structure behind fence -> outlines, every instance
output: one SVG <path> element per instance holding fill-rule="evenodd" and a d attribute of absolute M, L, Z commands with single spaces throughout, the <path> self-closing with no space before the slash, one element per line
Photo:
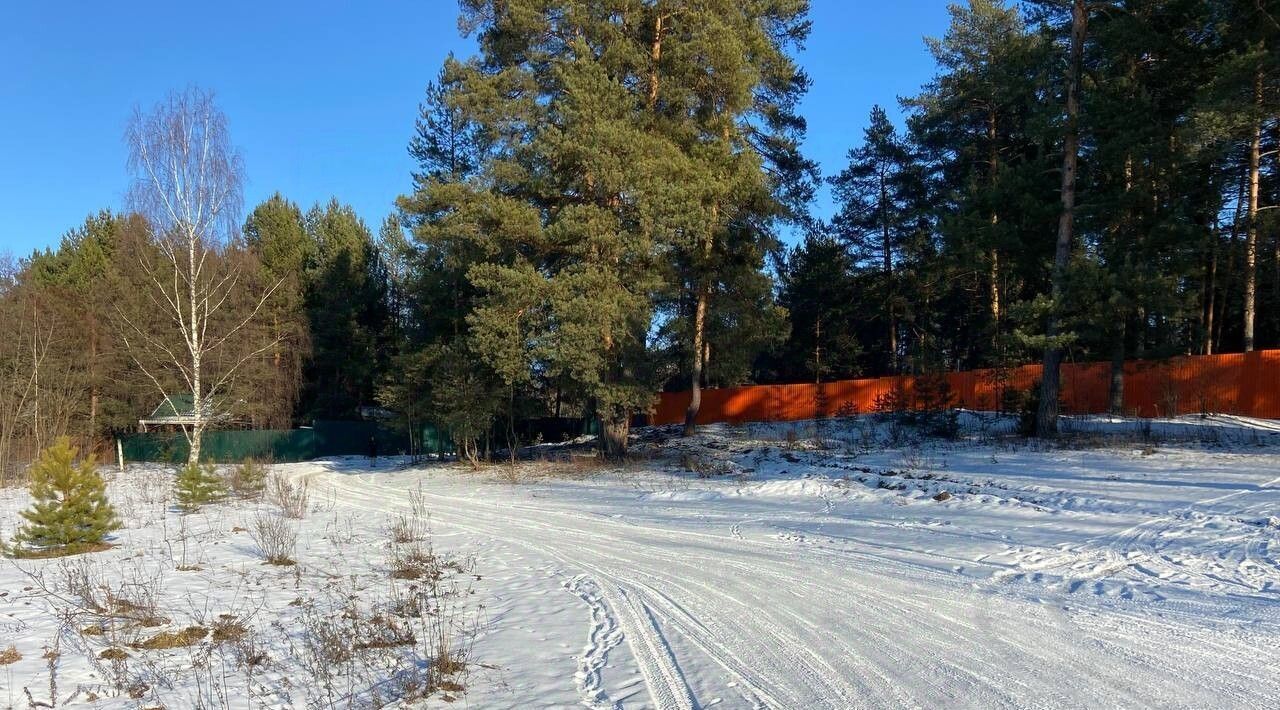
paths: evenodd
<path fill-rule="evenodd" d="M 1263 418 L 1280 418 L 1280 349 L 1239 354 L 1182 357 L 1158 361 L 1127 361 L 1124 366 L 1123 413 L 1146 417 L 1212 412 Z M 819 384 L 766 385 L 704 390 L 697 422 L 791 421 L 874 411 L 879 398 L 902 396 L 913 402 L 926 378 L 903 376 L 839 381 Z M 950 390 L 952 406 L 981 410 L 1001 409 L 1006 392 L 1028 391 L 1039 382 L 1042 370 L 1039 364 L 1003 369 L 990 369 L 947 373 L 943 376 Z M 1062 365 L 1062 412 L 1070 414 L 1105 413 L 1109 408 L 1111 363 L 1074 363 Z M 651 422 L 655 424 L 683 423 L 690 396 L 688 392 L 662 393 Z"/>

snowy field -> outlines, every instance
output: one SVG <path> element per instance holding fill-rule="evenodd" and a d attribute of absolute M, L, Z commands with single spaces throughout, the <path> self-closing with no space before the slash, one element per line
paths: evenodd
<path fill-rule="evenodd" d="M 540 447 L 538 461 L 474 471 L 454 464 L 328 460 L 274 467 L 310 491 L 309 511 L 299 522 L 294 566 L 264 565 L 249 532 L 273 508 L 266 502 L 226 502 L 184 517 L 172 510 L 165 470 L 140 466 L 112 476 L 110 492 L 126 523 L 109 551 L 60 560 L 0 561 L 0 655 L 11 642 L 21 659 L 0 667 L 0 706 L 27 707 L 30 699 L 118 707 L 319 706 L 375 703 L 423 668 L 427 655 L 411 644 L 372 644 L 380 654 L 321 669 L 325 629 L 375 635 L 381 622 L 414 634 L 414 625 L 443 624 L 467 665 L 425 701 L 431 707 L 753 708 L 1120 707 L 1280 708 L 1280 430 L 1270 422 L 1192 418 L 1147 424 L 1093 418 L 1069 423 L 1076 434 L 1052 448 L 1001 435 L 1008 422 L 965 415 L 962 441 L 919 440 L 909 431 L 863 421 L 708 427 L 688 441 L 668 429 L 638 431 L 637 463 L 605 469 L 554 447 Z M 159 616 L 151 627 L 85 634 L 91 623 L 69 591 L 86 578 L 103 591 L 143 590 Z M 393 576 L 407 545 L 425 548 L 441 572 L 432 583 Z M 210 632 L 189 646 L 147 650 L 138 640 L 194 626 Z M 11 535 L 26 493 L 0 490 L 0 530 Z M 431 586 L 427 614 L 395 616 Z M 103 661 L 103 650 L 119 646 L 128 658 Z"/>

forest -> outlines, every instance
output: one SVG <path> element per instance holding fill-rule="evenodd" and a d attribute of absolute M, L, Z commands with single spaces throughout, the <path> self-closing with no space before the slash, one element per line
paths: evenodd
<path fill-rule="evenodd" d="M 417 116 L 405 115 L 407 147 L 416 165 L 387 220 L 372 227 L 339 198 L 306 207 L 279 193 L 255 206 L 240 205 L 245 168 L 211 92 L 189 88 L 134 116 L 126 130 L 133 180 L 125 206 L 69 205 L 90 213 L 53 247 L 3 263 L 0 275 L 0 474 L 8 475 L 61 435 L 102 450 L 174 392 L 190 396 L 198 430 L 228 422 L 255 428 L 288 428 L 320 419 L 353 419 L 372 406 L 448 433 L 467 459 L 483 457 L 486 438 L 512 443 L 520 422 L 552 418 L 598 419 L 605 456 L 626 455 L 628 428 L 661 391 L 692 390 L 691 415 L 703 388 L 755 383 L 804 382 L 1045 362 L 1038 428 L 1052 434 L 1056 415 L 1056 371 L 1062 360 L 1112 362 L 1112 401 L 1122 392 L 1124 360 L 1280 348 L 1280 2 L 1262 0 L 975 0 L 952 6 L 946 34 L 924 40 L 937 65 L 935 78 L 899 102 L 906 119 L 898 125 L 877 105 L 862 136 L 851 135 L 844 169 L 825 176 L 805 153 L 803 44 L 810 29 L 807 0 L 462 0 L 459 26 L 478 42 L 475 57 L 450 59 L 430 78 Z M 835 200 L 832 216 L 815 215 L 815 194 L 825 184 Z"/>

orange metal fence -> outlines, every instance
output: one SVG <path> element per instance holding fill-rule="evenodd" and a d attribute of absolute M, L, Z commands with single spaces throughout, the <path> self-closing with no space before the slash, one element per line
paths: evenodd
<path fill-rule="evenodd" d="M 1280 418 L 1280 349 L 1247 353 L 1182 357 L 1157 361 L 1127 361 L 1124 368 L 1124 413 L 1145 417 L 1211 412 L 1265 418 Z M 877 398 L 900 388 L 910 402 L 915 395 L 920 378 L 904 376 L 839 381 L 820 384 L 766 385 L 704 390 L 697 422 L 791 421 L 875 410 Z M 999 409 L 1003 392 L 1027 390 L 1040 380 L 1041 364 L 999 370 L 989 369 L 945 374 L 953 405 L 978 410 Z M 1062 365 L 1062 407 L 1065 414 L 1102 413 L 1108 411 L 1110 363 L 1075 363 Z M 656 424 L 682 423 L 689 400 L 689 392 L 662 393 L 651 421 Z"/>

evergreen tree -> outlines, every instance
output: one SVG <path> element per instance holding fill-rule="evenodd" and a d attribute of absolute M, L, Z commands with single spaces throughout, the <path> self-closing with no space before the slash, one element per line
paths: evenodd
<path fill-rule="evenodd" d="M 41 549 L 63 549 L 71 552 L 101 543 L 110 532 L 121 527 L 115 511 L 106 498 L 105 483 L 97 471 L 92 456 L 75 465 L 76 451 L 68 437 L 62 436 L 43 452 L 30 470 L 30 492 L 34 501 L 31 508 L 19 514 L 27 521 L 15 537 L 15 543 Z"/>
<path fill-rule="evenodd" d="M 436 80 L 428 83 L 415 125 L 415 133 L 407 149 L 419 167 L 412 174 L 415 190 L 422 190 L 432 181 L 444 182 L 461 180 L 477 173 L 484 157 L 485 143 L 479 124 L 469 119 L 463 109 L 450 101 L 449 95 L 457 86 L 463 68 L 450 56 Z"/>
<path fill-rule="evenodd" d="M 1038 206 L 1036 196 L 1048 193 L 1054 186 L 1045 178 L 1053 172 L 1045 149 L 1046 101 L 1050 79 L 1049 44 L 1041 34 L 1028 32 L 1017 8 L 996 0 L 972 0 L 966 5 L 949 5 L 950 25 L 944 37 L 925 40 L 940 69 L 919 95 L 903 102 L 911 111 L 908 123 L 911 139 L 919 148 L 929 168 L 931 202 L 938 215 L 940 262 L 931 271 L 950 287 L 942 321 L 952 324 L 934 337 L 951 340 L 956 333 L 985 332 L 987 341 L 965 335 L 948 347 L 967 366 L 991 365 L 1003 360 L 1001 333 L 1007 332 L 1008 304 L 1030 297 L 1026 286 L 1038 287 L 1038 279 L 1028 279 L 1048 251 L 1023 242 L 1021 235 L 1051 229 L 1057 214 Z"/>
<path fill-rule="evenodd" d="M 481 454 L 480 443 L 491 431 L 497 415 L 504 410 L 502 393 L 509 390 L 491 367 L 470 345 L 471 329 L 466 318 L 475 309 L 479 292 L 468 277 L 469 269 L 485 260 L 487 250 L 451 211 L 468 189 L 464 185 L 476 177 L 487 151 L 480 124 L 459 104 L 466 67 L 450 59 L 435 82 L 429 83 L 409 151 L 419 166 L 413 173 L 415 192 L 397 199 L 402 225 L 382 240 L 390 263 L 403 265 L 398 283 L 402 338 L 393 369 L 397 375 L 385 379 L 378 397 L 412 421 L 428 420 L 454 441 L 463 457 L 476 464 Z M 401 226 L 408 227 L 412 240 L 405 239 Z"/>
<path fill-rule="evenodd" d="M 901 276 L 896 272 L 903 260 L 904 252 L 919 234 L 922 216 L 923 174 L 908 145 L 901 139 L 881 106 L 872 108 L 869 126 L 865 129 L 863 145 L 848 152 L 849 166 L 830 180 L 839 211 L 832 224 L 835 234 L 850 246 L 853 257 L 859 266 L 872 266 L 880 271 L 879 296 L 882 301 L 886 334 L 881 351 L 887 354 L 887 371 L 897 371 L 901 356 L 899 340 L 904 304 Z"/>
<path fill-rule="evenodd" d="M 212 464 L 187 463 L 179 472 L 175 479 L 175 494 L 180 508 L 187 512 L 195 511 L 203 505 L 217 501 L 224 497 L 226 493 L 225 487 Z"/>
<path fill-rule="evenodd" d="M 788 379 L 818 381 L 850 379 L 861 374 L 860 360 L 863 353 L 860 332 L 862 294 L 857 289 L 854 264 L 846 245 L 827 235 L 808 235 L 803 242 L 792 250 L 781 275 L 780 304 L 786 308 L 791 321 L 791 335 L 783 360 L 790 365 L 782 375 Z"/>
<path fill-rule="evenodd" d="M 380 347 L 387 331 L 386 277 L 385 269 L 372 234 L 353 210 L 334 199 L 324 206 L 316 205 L 305 216 L 306 231 L 316 250 L 307 270 L 306 302 L 312 346 L 302 410 L 314 417 L 346 418 L 354 416 L 358 407 L 373 400 L 375 386 L 391 354 L 388 349 Z"/>
<path fill-rule="evenodd" d="M 136 424 L 137 388 L 130 387 L 127 371 L 132 363 L 116 337 L 117 309 L 133 298 L 126 284 L 130 272 L 136 272 L 136 255 L 128 251 L 125 243 L 146 234 L 146 225 L 138 218 L 103 210 L 86 218 L 84 223 L 64 235 L 57 249 L 34 254 L 28 265 L 29 285 L 41 293 L 38 299 L 51 322 L 57 322 L 60 335 L 49 361 L 66 364 L 73 375 L 77 392 L 83 392 L 82 410 L 74 418 L 72 430 L 94 444 Z M 154 389 L 144 396 L 154 399 Z"/>
<path fill-rule="evenodd" d="M 306 230 L 303 216 L 297 205 L 277 193 L 254 208 L 242 228 L 245 245 L 257 258 L 264 281 L 279 284 L 272 298 L 264 305 L 262 322 L 268 326 L 275 343 L 268 354 L 271 377 L 265 378 L 268 388 L 259 399 L 267 406 L 263 424 L 286 429 L 292 424 L 303 385 L 303 368 L 309 358 L 311 344 L 310 327 L 307 310 L 306 273 L 316 256 L 316 245 Z"/>
<path fill-rule="evenodd" d="M 674 262 L 674 273 L 667 275 L 678 307 L 664 310 L 687 323 L 666 328 L 688 338 L 673 345 L 683 353 L 691 395 L 683 433 L 692 434 L 713 349 L 726 354 L 735 351 L 715 342 L 717 336 L 725 344 L 746 340 L 748 323 L 733 316 L 752 307 L 756 296 L 740 267 L 764 255 L 782 256 L 776 232 L 784 224 L 806 224 L 806 207 L 814 189 L 817 169 L 798 150 L 807 126 L 795 109 L 808 87 L 808 79 L 791 56 L 809 34 L 808 3 L 804 0 L 738 2 L 719 0 L 708 2 L 664 2 L 642 6 L 634 23 L 623 9 L 621 32 L 632 41 L 624 70 L 637 72 L 634 83 L 646 112 L 647 131 L 678 149 L 686 192 L 667 198 L 675 224 L 658 233 Z M 744 370 L 732 367 L 715 368 L 725 373 Z M 769 344 L 757 339 L 756 348 Z"/>

